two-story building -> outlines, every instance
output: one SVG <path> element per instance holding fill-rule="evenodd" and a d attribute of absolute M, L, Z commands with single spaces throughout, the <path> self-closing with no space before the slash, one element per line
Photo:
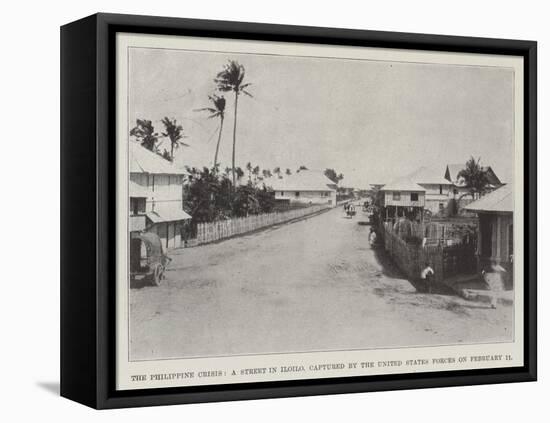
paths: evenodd
<path fill-rule="evenodd" d="M 130 232 L 147 231 L 157 233 L 162 242 L 164 248 L 173 248 L 181 246 L 181 232 L 183 223 L 192 218 L 183 210 L 182 191 L 183 179 L 186 173 L 185 169 L 180 168 L 169 161 L 143 147 L 135 142 L 130 142 L 129 151 L 129 190 L 130 204 L 129 208 L 130 220 Z"/>
<path fill-rule="evenodd" d="M 406 217 L 412 220 L 422 221 L 424 212 L 426 191 L 423 187 L 407 178 L 401 178 L 383 186 L 380 190 L 381 196 L 381 205 L 383 209 L 382 216 L 385 220 L 396 219 L 400 217 Z"/>
<path fill-rule="evenodd" d="M 423 166 L 407 176 L 410 181 L 413 181 L 425 190 L 425 202 L 424 206 L 425 210 L 429 210 L 433 215 L 446 213 L 450 201 L 454 196 L 453 183 L 443 177 L 443 173 L 440 168 L 439 170 Z"/>
<path fill-rule="evenodd" d="M 336 206 L 336 192 L 335 183 L 326 177 L 323 172 L 312 170 L 303 170 L 298 173 L 287 175 L 280 179 L 275 177 L 271 178 L 265 182 L 266 186 L 270 186 L 274 190 L 275 200 L 280 203 L 286 204 L 315 205 L 328 204 L 326 205 Z"/>

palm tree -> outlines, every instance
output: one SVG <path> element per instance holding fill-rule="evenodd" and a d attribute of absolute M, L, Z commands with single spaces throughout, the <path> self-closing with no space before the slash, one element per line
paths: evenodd
<path fill-rule="evenodd" d="M 476 161 L 473 156 L 465 163 L 465 168 L 460 171 L 457 176 L 464 179 L 465 184 L 469 189 L 472 196 L 475 200 L 475 194 L 478 193 L 480 194 L 484 192 L 489 182 L 486 173 L 480 164 L 480 157 Z"/>
<path fill-rule="evenodd" d="M 279 179 L 281 178 L 281 168 L 279 167 L 277 167 L 273 169 L 273 173 L 276 174 Z"/>
<path fill-rule="evenodd" d="M 298 173 L 303 170 L 308 170 L 308 168 L 304 165 L 300 165 L 296 172 L 297 173 Z"/>
<path fill-rule="evenodd" d="M 224 120 L 225 116 L 225 111 L 226 101 L 224 96 L 218 96 L 214 94 L 208 97 L 214 107 L 207 107 L 200 109 L 195 110 L 198 111 L 206 111 L 210 113 L 208 117 L 209 119 L 216 118 L 220 118 L 220 123 L 217 143 L 215 152 L 214 161 L 214 168 L 216 172 L 218 161 L 217 162 L 218 156 L 222 133 Z"/>
<path fill-rule="evenodd" d="M 147 149 L 154 152 L 158 152 L 157 145 L 158 137 L 158 133 L 155 132 L 151 120 L 141 119 L 137 119 L 135 127 L 131 129 L 130 134 L 131 136 L 135 136 L 142 146 Z"/>
<path fill-rule="evenodd" d="M 255 166 L 252 170 L 252 174 L 253 172 L 255 182 L 257 182 L 259 174 L 260 174 L 260 168 L 259 166 Z"/>
<path fill-rule="evenodd" d="M 233 171 L 237 178 L 237 180 L 239 180 L 244 176 L 244 172 L 241 167 L 236 167 L 238 168 L 232 168 L 232 172 Z"/>
<path fill-rule="evenodd" d="M 221 92 L 234 92 L 235 99 L 234 102 L 234 114 L 233 137 L 232 162 L 233 176 L 233 184 L 235 187 L 235 177 L 236 179 L 235 168 L 236 140 L 237 121 L 238 99 L 242 93 L 251 97 L 253 96 L 245 89 L 251 85 L 250 83 L 244 83 L 245 73 L 245 68 L 236 61 L 230 60 L 228 64 L 225 65 L 223 70 L 217 74 L 217 76 L 214 81 Z"/>
<path fill-rule="evenodd" d="M 264 169 L 262 170 L 262 174 L 264 178 L 265 179 L 270 178 L 272 175 L 271 171 L 268 169 Z"/>
<path fill-rule="evenodd" d="M 291 175 L 292 173 L 290 169 L 288 167 L 285 172 L 287 176 L 288 175 Z"/>
<path fill-rule="evenodd" d="M 171 146 L 169 158 L 170 162 L 174 160 L 174 148 L 178 148 L 180 144 L 181 145 L 188 146 L 188 145 L 179 140 L 184 139 L 183 128 L 181 125 L 178 125 L 176 119 L 172 120 L 165 116 L 161 121 L 165 127 L 165 132 L 161 133 L 163 137 L 168 137 L 170 140 Z"/>

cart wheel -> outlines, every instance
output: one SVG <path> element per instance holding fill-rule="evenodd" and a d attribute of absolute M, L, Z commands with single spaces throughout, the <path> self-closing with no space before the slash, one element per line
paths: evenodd
<path fill-rule="evenodd" d="M 157 265 L 155 268 L 153 275 L 152 281 L 155 286 L 159 286 L 161 285 L 163 273 L 161 265 Z"/>

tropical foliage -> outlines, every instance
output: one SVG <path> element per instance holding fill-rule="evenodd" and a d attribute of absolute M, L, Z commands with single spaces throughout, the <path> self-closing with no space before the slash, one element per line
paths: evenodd
<path fill-rule="evenodd" d="M 158 153 L 158 149 L 157 145 L 158 141 L 158 135 L 155 131 L 151 120 L 141 119 L 137 119 L 135 127 L 130 130 L 130 135 L 135 137 L 140 143 L 143 147 L 151 151 Z"/>
<path fill-rule="evenodd" d="M 201 223 L 236 217 L 248 216 L 252 214 L 267 213 L 273 211 L 275 204 L 274 194 L 272 190 L 264 186 L 258 187 L 249 182 L 233 189 L 232 181 L 225 175 L 221 175 L 211 169 L 204 167 L 203 169 L 187 168 L 188 176 L 184 189 L 184 203 L 186 209 L 192 217 L 194 223 Z M 238 167 L 236 170 L 243 171 Z"/>
<path fill-rule="evenodd" d="M 344 179 L 344 175 L 342 173 L 338 174 L 337 173 L 334 169 L 330 168 L 326 168 L 324 172 L 325 176 L 336 184 L 341 180 Z"/>
<path fill-rule="evenodd" d="M 465 163 L 465 168 L 460 171 L 457 175 L 459 179 L 463 179 L 465 184 L 473 198 L 475 198 L 476 194 L 483 194 L 486 190 L 489 183 L 486 172 L 480 164 L 480 157 L 476 160 L 473 156 Z"/>
<path fill-rule="evenodd" d="M 161 121 L 165 128 L 165 132 L 162 132 L 162 136 L 168 138 L 170 142 L 170 151 L 169 156 L 166 150 L 163 156 L 171 161 L 175 160 L 174 159 L 174 149 L 178 149 L 180 145 L 189 146 L 181 141 L 184 137 L 183 128 L 181 125 L 178 125 L 176 119 L 172 120 L 165 116 Z"/>

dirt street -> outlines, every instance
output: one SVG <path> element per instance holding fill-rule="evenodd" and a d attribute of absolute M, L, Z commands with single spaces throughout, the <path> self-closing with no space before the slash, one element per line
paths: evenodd
<path fill-rule="evenodd" d="M 382 250 L 372 250 L 368 242 L 368 227 L 357 223 L 367 219 L 360 210 L 354 219 L 345 218 L 342 207 L 298 222 L 273 227 L 263 231 L 213 244 L 173 251 L 171 263 L 162 286 L 133 288 L 130 294 L 130 350 L 131 360 L 260 353 L 318 351 L 505 341 L 513 339 L 513 306 L 501 304 L 495 311 L 486 304 L 466 301 L 456 296 L 420 293 L 394 269 Z"/>

